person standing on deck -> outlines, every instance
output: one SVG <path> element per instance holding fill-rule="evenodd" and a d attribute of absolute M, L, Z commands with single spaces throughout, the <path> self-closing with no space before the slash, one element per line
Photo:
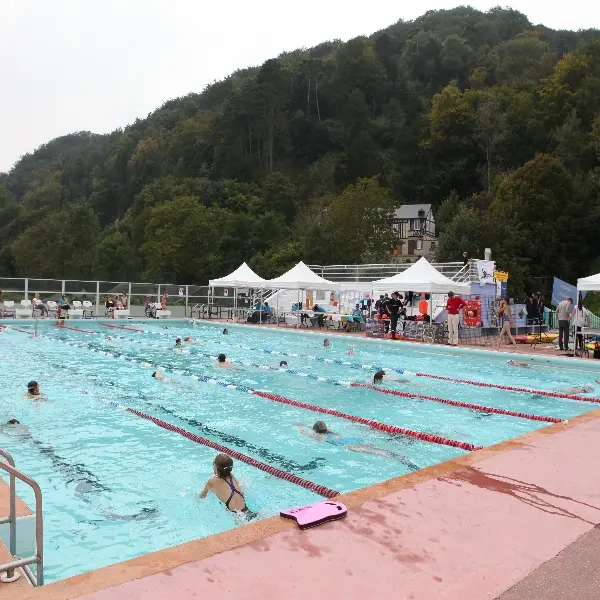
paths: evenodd
<path fill-rule="evenodd" d="M 448 321 L 449 345 L 453 346 L 457 346 L 459 337 L 458 331 L 459 325 L 459 312 L 466 304 L 462 298 L 454 295 L 454 294 L 451 290 L 448 294 L 448 298 L 446 306 L 446 309 L 448 313 Z"/>
<path fill-rule="evenodd" d="M 559 333 L 559 347 L 560 351 L 569 350 L 569 337 L 570 321 L 572 309 L 572 299 L 569 297 L 558 304 L 556 311 Z"/>

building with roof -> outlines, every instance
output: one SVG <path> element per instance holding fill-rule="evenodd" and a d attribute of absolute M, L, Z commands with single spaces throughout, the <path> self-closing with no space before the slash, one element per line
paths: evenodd
<path fill-rule="evenodd" d="M 424 256 L 431 260 L 435 258 L 437 246 L 437 241 L 434 217 L 431 204 L 405 204 L 395 210 L 392 217 L 391 228 L 397 239 L 397 244 L 392 253 L 397 256 Z"/>

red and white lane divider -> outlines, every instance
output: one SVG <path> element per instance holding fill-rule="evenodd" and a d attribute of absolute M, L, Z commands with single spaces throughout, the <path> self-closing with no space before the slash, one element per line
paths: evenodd
<path fill-rule="evenodd" d="M 553 392 L 523 388 L 512 386 L 507 386 L 499 384 L 488 383 L 469 380 L 465 380 L 442 376 L 424 373 L 413 373 L 417 376 L 456 383 L 472 385 L 480 387 L 500 389 L 508 391 L 531 394 L 557 398 L 562 398 L 585 402 L 600 403 L 600 398 L 588 397 L 557 392 Z"/>
<path fill-rule="evenodd" d="M 355 387 L 366 388 L 380 393 L 392 395 L 405 398 L 419 398 L 444 404 L 486 412 L 493 413 L 539 421 L 554 423 L 564 422 L 562 419 L 547 416 L 524 413 L 504 409 L 473 404 L 414 393 L 409 393 L 390 389 L 380 388 L 367 384 L 354 382 L 349 385 Z"/>
<path fill-rule="evenodd" d="M 144 363 L 155 368 L 160 368 L 166 371 L 193 378 L 193 379 L 250 394 L 281 403 L 290 405 L 320 413 L 327 414 L 366 425 L 378 430 L 414 438 L 424 441 L 458 448 L 469 451 L 483 448 L 470 443 L 458 441 L 427 433 L 414 431 L 383 423 L 325 408 L 301 402 L 266 392 L 249 388 L 230 382 L 215 379 L 202 375 L 198 375 L 189 370 L 175 369 L 171 367 L 166 367 L 154 362 L 147 358 L 143 360 L 123 353 L 116 353 L 108 352 L 102 348 L 97 348 L 89 344 L 55 338 L 56 340 L 73 346 L 86 348 L 98 353 L 118 359 L 122 358 L 130 362 Z"/>
<path fill-rule="evenodd" d="M 361 417 L 343 413 L 333 409 L 329 409 L 293 400 L 280 396 L 266 392 L 257 390 L 251 390 L 251 394 L 277 402 L 346 419 L 355 422 L 370 426 L 374 429 L 391 433 L 403 435 L 425 441 L 458 448 L 469 451 L 477 450 L 482 448 L 482 446 L 475 446 L 470 443 L 457 441 L 439 436 L 422 432 L 418 432 L 382 423 Z"/>
<path fill-rule="evenodd" d="M 110 324 L 103 323 L 99 324 L 104 327 L 115 329 L 119 329 L 124 330 L 138 332 L 145 332 L 145 330 L 136 328 L 121 326 L 114 325 Z"/>
<path fill-rule="evenodd" d="M 209 447 L 261 470 L 269 474 L 307 489 L 326 498 L 332 498 L 338 496 L 339 492 L 326 487 L 304 479 L 285 471 L 261 462 L 253 458 L 190 432 L 182 428 L 132 408 L 125 407 L 125 411 L 147 420 L 162 428 L 180 435 L 192 441 Z"/>

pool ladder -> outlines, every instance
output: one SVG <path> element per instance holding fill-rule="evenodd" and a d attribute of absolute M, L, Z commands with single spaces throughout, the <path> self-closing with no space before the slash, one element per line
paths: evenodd
<path fill-rule="evenodd" d="M 10 523 L 9 538 L 9 552 L 13 558 L 17 556 L 16 539 L 17 516 L 16 511 L 16 491 L 15 484 L 17 479 L 21 480 L 33 489 L 35 497 L 36 543 L 36 553 L 30 557 L 19 559 L 0 565 L 0 581 L 7 583 L 15 581 L 19 578 L 19 573 L 15 573 L 15 569 L 22 568 L 30 582 L 35 586 L 40 586 L 44 584 L 43 560 L 43 525 L 42 502 L 42 493 L 38 483 L 15 468 L 14 458 L 6 451 L 0 449 L 0 456 L 5 458 L 6 462 L 0 461 L 0 469 L 10 474 L 9 483 L 9 517 L 0 519 L 0 524 Z M 36 574 L 33 573 L 29 565 L 37 564 Z"/>

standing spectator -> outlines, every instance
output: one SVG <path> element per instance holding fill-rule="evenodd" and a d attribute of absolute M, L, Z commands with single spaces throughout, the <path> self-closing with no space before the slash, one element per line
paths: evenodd
<path fill-rule="evenodd" d="M 463 256 L 462 257 L 463 261 L 463 265 L 467 265 L 470 259 L 468 252 L 464 251 L 466 252 L 463 252 Z"/>
<path fill-rule="evenodd" d="M 168 293 L 169 292 L 165 291 L 161 299 L 161 309 L 162 311 L 166 311 L 167 309 L 168 297 Z"/>
<path fill-rule="evenodd" d="M 527 322 L 528 325 L 534 325 L 535 321 L 538 317 L 538 305 L 536 296 L 533 292 L 528 298 L 526 302 Z"/>
<path fill-rule="evenodd" d="M 448 294 L 448 298 L 446 306 L 446 309 L 448 313 L 448 321 L 449 345 L 453 346 L 457 346 L 459 337 L 458 333 L 459 323 L 459 312 L 466 304 L 462 298 L 454 295 L 454 294 L 451 290 Z"/>
<path fill-rule="evenodd" d="M 559 333 L 559 347 L 560 351 L 569 350 L 569 334 L 572 305 L 572 299 L 569 297 L 558 304 L 556 311 Z"/>
<path fill-rule="evenodd" d="M 591 322 L 591 316 L 589 310 L 583 306 L 583 302 L 581 294 L 579 294 L 578 304 L 573 311 L 571 317 L 576 330 L 576 349 L 583 350 L 583 336 L 580 332 L 582 327 L 589 327 Z"/>
<path fill-rule="evenodd" d="M 396 339 L 396 333 L 397 325 L 399 317 L 400 310 L 402 307 L 402 303 L 399 298 L 399 292 L 393 292 L 391 297 L 386 301 L 385 306 L 386 311 L 389 315 L 390 319 L 390 323 L 391 339 Z"/>
<path fill-rule="evenodd" d="M 539 324 L 541 325 L 544 324 L 545 314 L 545 303 L 544 298 L 542 294 L 538 292 L 537 297 L 537 307 Z"/>

